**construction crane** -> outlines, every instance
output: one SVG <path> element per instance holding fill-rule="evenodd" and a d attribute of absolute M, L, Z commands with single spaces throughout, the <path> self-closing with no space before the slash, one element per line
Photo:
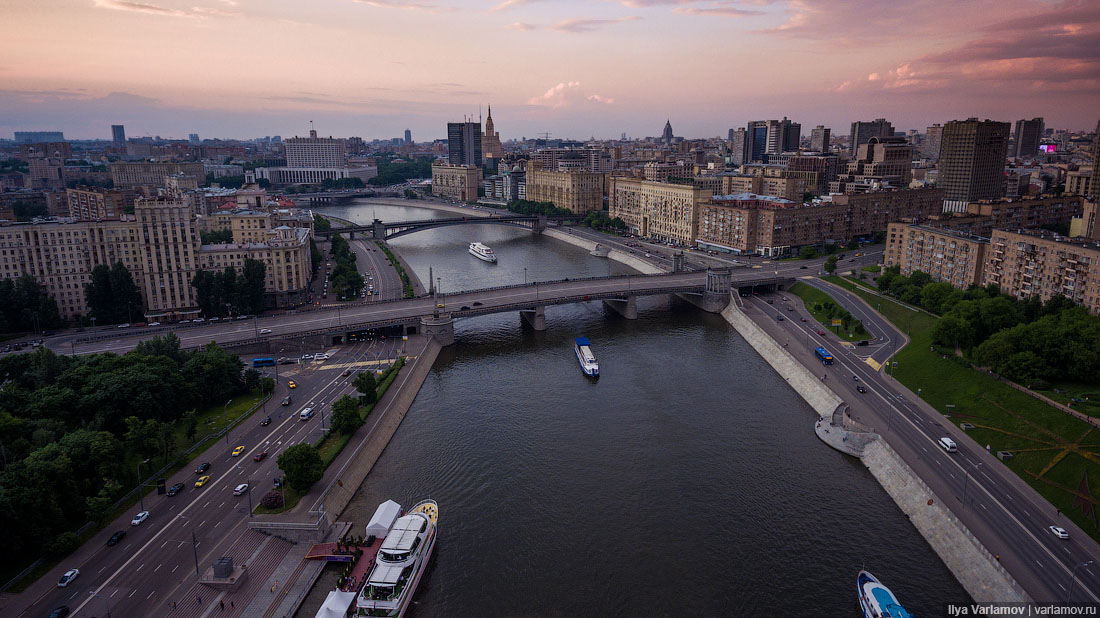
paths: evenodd
<path fill-rule="evenodd" d="M 551 133 L 549 132 L 546 132 L 542 133 L 538 133 L 535 135 L 543 137 L 543 139 L 550 139 Z"/>

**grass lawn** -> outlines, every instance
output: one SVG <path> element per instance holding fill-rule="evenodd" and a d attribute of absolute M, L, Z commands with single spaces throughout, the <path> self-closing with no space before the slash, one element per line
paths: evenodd
<path fill-rule="evenodd" d="M 845 340 L 856 341 L 870 338 L 870 334 L 861 326 L 852 332 L 847 331 L 841 327 L 830 327 L 831 322 L 825 311 L 815 309 L 815 307 L 831 301 L 838 306 L 842 306 L 833 297 L 818 289 L 801 282 L 797 282 L 787 291 L 800 297 L 803 301 L 806 308 L 821 324 L 834 331 L 839 328 L 839 336 Z"/>
<path fill-rule="evenodd" d="M 873 273 L 877 273 L 881 272 L 881 265 L 869 265 L 871 266 L 866 266 L 861 269 L 863 271 Z"/>
<path fill-rule="evenodd" d="M 961 364 L 948 351 L 932 350 L 930 331 L 938 318 L 921 311 L 914 311 L 890 300 L 858 290 L 856 292 L 900 328 L 909 332 L 911 343 L 894 356 L 899 366 L 892 372 L 899 381 L 957 424 L 966 422 L 975 426 L 967 431 L 976 442 L 990 446 L 992 453 L 1005 449 L 1015 455 L 1005 464 L 1096 539 L 1100 539 L 1100 528 L 1092 515 L 1086 515 L 1075 502 L 1100 506 L 1094 497 L 1100 495 L 1100 430 L 978 371 Z M 1090 497 L 1079 499 L 1076 490 L 1086 480 Z"/>
<path fill-rule="evenodd" d="M 1039 391 L 1044 395 L 1057 402 L 1070 406 L 1076 410 L 1089 416 L 1100 417 L 1100 387 L 1094 384 L 1056 383 L 1048 390 Z"/>

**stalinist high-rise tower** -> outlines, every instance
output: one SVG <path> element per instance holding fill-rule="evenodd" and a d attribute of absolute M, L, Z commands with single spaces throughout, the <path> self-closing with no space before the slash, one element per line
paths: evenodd
<path fill-rule="evenodd" d="M 482 145 L 483 155 L 486 159 L 491 158 L 500 160 L 503 156 L 503 149 L 499 135 L 494 129 L 494 125 L 491 114 L 491 104 L 488 109 L 488 115 L 485 121 L 484 132 L 482 138 Z"/>

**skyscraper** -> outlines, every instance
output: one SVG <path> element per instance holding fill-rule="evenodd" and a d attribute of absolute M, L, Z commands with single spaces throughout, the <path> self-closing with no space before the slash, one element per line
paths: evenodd
<path fill-rule="evenodd" d="M 801 124 L 784 118 L 783 136 L 782 149 L 780 152 L 796 152 L 800 149 L 801 128 Z"/>
<path fill-rule="evenodd" d="M 449 149 L 448 162 L 453 165 L 467 165 L 480 166 L 482 162 L 482 135 L 480 122 L 463 121 L 463 122 L 448 123 L 448 145 Z"/>
<path fill-rule="evenodd" d="M 409 129 L 405 129 L 404 134 L 404 141 L 407 145 L 412 143 L 412 137 L 411 130 Z"/>
<path fill-rule="evenodd" d="M 768 121 L 752 121 L 747 124 L 746 162 L 757 162 L 762 161 L 767 152 L 768 136 Z"/>
<path fill-rule="evenodd" d="M 111 125 L 112 133 L 112 141 L 116 144 L 120 145 L 125 144 L 126 140 L 124 125 Z"/>
<path fill-rule="evenodd" d="M 1090 182 L 1090 187 L 1087 193 L 1090 201 L 1095 202 L 1100 201 L 1100 122 L 1097 123 L 1097 134 L 1093 144 L 1093 170 Z"/>
<path fill-rule="evenodd" d="M 814 152 L 830 152 L 830 129 L 818 124 L 811 132 L 810 150 Z"/>
<path fill-rule="evenodd" d="M 964 212 L 968 202 L 984 199 L 997 199 L 1003 195 L 1005 161 L 1011 127 L 1009 123 L 971 118 L 965 121 L 950 121 L 943 128 L 939 160 L 937 185 L 945 190 L 944 201 L 944 212 Z"/>
<path fill-rule="evenodd" d="M 749 160 L 748 148 L 749 144 L 748 133 L 745 128 L 730 129 L 730 137 L 731 165 L 739 166 L 745 163 Z"/>
<path fill-rule="evenodd" d="M 196 133 L 190 133 L 189 136 L 189 145 L 199 145 L 200 143 L 199 135 Z"/>
<path fill-rule="evenodd" d="M 500 140 L 499 133 L 495 129 L 491 113 L 491 104 L 488 108 L 488 114 L 486 118 L 484 132 L 482 136 L 482 147 L 485 158 L 493 158 L 498 160 L 503 158 L 503 148 Z"/>
<path fill-rule="evenodd" d="M 924 140 L 921 145 L 921 154 L 933 162 L 937 161 L 939 157 L 941 145 L 943 129 L 942 125 L 937 123 L 927 128 Z"/>
<path fill-rule="evenodd" d="M 863 144 L 867 143 L 871 137 L 893 137 L 894 133 L 894 129 L 893 124 L 883 118 L 879 118 L 872 121 L 856 121 L 851 124 L 851 130 L 849 138 L 849 151 L 854 154 L 858 152 L 858 147 Z"/>
<path fill-rule="evenodd" d="M 1044 119 L 1040 117 L 1030 120 L 1022 119 L 1017 121 L 1015 126 L 1013 156 L 1015 158 L 1021 158 L 1029 156 L 1036 156 L 1038 153 L 1039 143 L 1044 131 Z"/>
<path fill-rule="evenodd" d="M 662 138 L 661 138 L 664 143 L 669 144 L 673 141 L 674 137 L 672 128 L 670 123 L 670 119 L 668 119 L 662 133 Z"/>
<path fill-rule="evenodd" d="M 753 121 L 748 123 L 746 151 L 750 161 L 758 162 L 764 160 L 766 155 L 776 155 L 790 151 L 797 151 L 799 147 L 801 125 L 784 117 L 782 120 Z"/>

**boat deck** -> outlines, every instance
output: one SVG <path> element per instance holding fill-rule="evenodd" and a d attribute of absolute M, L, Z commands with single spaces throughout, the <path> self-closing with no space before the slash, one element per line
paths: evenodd
<path fill-rule="evenodd" d="M 362 550 L 362 554 L 347 576 L 339 582 L 340 591 L 357 591 L 369 574 L 375 563 L 376 555 L 382 544 L 383 539 L 376 539 L 370 544 L 339 544 L 334 542 L 316 544 L 312 546 L 306 557 L 310 559 L 343 562 L 351 562 L 353 556 L 345 550 L 349 548 Z"/>

